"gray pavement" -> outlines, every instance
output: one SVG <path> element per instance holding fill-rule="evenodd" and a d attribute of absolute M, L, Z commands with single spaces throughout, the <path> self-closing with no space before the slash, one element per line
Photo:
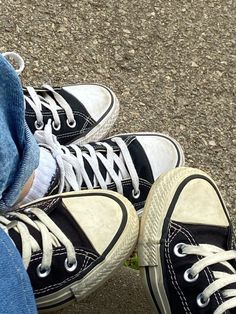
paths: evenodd
<path fill-rule="evenodd" d="M 0 51 L 16 50 L 24 57 L 27 66 L 22 77 L 24 83 L 38 85 L 47 82 L 54 85 L 67 84 L 78 82 L 101 82 L 113 88 L 120 100 L 121 108 L 120 117 L 111 134 L 123 132 L 156 131 L 168 133 L 177 139 L 184 147 L 188 165 L 200 168 L 210 173 L 219 185 L 235 224 L 236 208 L 236 127 L 235 70 L 236 66 L 235 35 L 235 0 L 204 0 L 192 1 L 174 0 L 170 1 L 150 0 L 122 0 L 118 1 L 108 0 L 0 0 L 1 15 L 0 20 Z M 67 308 L 63 313 L 151 313 L 136 272 L 122 270 L 110 282 L 93 295 L 79 305 Z"/>
<path fill-rule="evenodd" d="M 142 286 L 139 272 L 126 267 L 119 270 L 102 286 L 88 297 L 80 302 L 78 303 L 74 303 L 63 310 L 48 314 L 72 314 L 76 313 L 91 314 L 108 314 L 113 313 L 117 314 L 119 313 L 130 314 L 134 313 L 141 314 L 149 314 L 153 313 L 152 307 L 150 305 L 147 299 L 143 286 Z"/>

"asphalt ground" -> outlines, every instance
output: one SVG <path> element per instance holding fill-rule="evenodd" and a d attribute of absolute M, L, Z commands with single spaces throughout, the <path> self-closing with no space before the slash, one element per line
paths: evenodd
<path fill-rule="evenodd" d="M 236 40 L 235 1 L 231 0 L 185 0 L 162 1 L 158 0 L 122 0 L 118 1 L 106 0 L 46 0 L 0 0 L 1 15 L 0 20 L 0 51 L 18 51 L 26 61 L 26 68 L 22 76 L 23 83 L 38 86 L 46 82 L 55 86 L 81 82 L 98 82 L 109 86 L 116 92 L 121 104 L 120 116 L 111 133 L 150 131 L 164 132 L 176 138 L 184 147 L 187 165 L 200 168 L 208 172 L 215 180 L 220 188 L 235 225 L 236 203 L 236 192 L 235 188 L 236 174 L 236 110 L 235 87 L 236 52 L 235 47 Z M 148 313 L 148 303 L 140 310 L 140 304 L 146 302 L 142 289 L 139 285 L 139 278 L 131 284 L 127 282 L 125 287 L 119 287 L 119 281 L 116 274 L 116 279 L 111 283 L 112 289 L 101 288 L 98 294 L 88 299 L 87 305 L 83 303 L 90 313 Z M 111 302 L 122 290 L 128 290 L 126 299 L 110 303 L 105 301 L 106 309 L 94 310 L 102 292 Z M 88 313 L 82 308 L 70 307 L 63 313 Z M 137 302 L 129 302 L 131 297 Z"/>

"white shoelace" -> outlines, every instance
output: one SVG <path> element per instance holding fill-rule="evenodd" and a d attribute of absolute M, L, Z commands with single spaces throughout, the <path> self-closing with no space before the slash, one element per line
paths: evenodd
<path fill-rule="evenodd" d="M 74 128 L 76 125 L 76 121 L 72 110 L 70 106 L 63 97 L 59 94 L 49 85 L 45 84 L 42 88 L 43 88 L 43 95 L 38 95 L 34 88 L 30 86 L 26 87 L 28 92 L 29 96 L 24 95 L 24 98 L 34 111 L 36 116 L 35 127 L 38 130 L 43 129 L 44 126 L 42 110 L 44 106 L 51 111 L 53 118 L 52 126 L 55 130 L 59 130 L 61 128 L 61 124 L 60 117 L 57 110 L 64 110 L 67 118 L 66 122 L 69 127 Z M 18 54 L 14 52 L 7 52 L 2 55 L 7 58 L 12 58 L 18 66 L 18 69 L 15 69 L 18 75 L 20 75 L 24 69 L 25 66 L 23 58 Z M 47 92 L 52 92 L 54 99 L 50 96 Z"/>
<path fill-rule="evenodd" d="M 59 117 L 58 110 L 64 109 L 67 118 L 66 122 L 69 127 L 74 128 L 76 125 L 76 120 L 74 119 L 74 115 L 72 110 L 70 106 L 61 95 L 56 92 L 51 86 L 44 84 L 43 87 L 45 89 L 44 96 L 41 96 L 37 94 L 34 88 L 30 86 L 26 87 L 30 97 L 24 95 L 25 99 L 34 111 L 36 115 L 35 128 L 39 130 L 39 129 L 43 129 L 44 125 L 42 112 L 43 106 L 50 110 L 53 116 L 53 120 L 52 125 L 55 130 L 59 130 L 61 127 L 60 115 Z M 47 91 L 51 92 L 54 96 L 55 100 L 47 93 Z"/>
<path fill-rule="evenodd" d="M 205 244 L 201 244 L 198 246 L 183 244 L 181 248 L 183 254 L 192 255 L 203 256 L 203 258 L 196 262 L 187 272 L 191 277 L 193 281 L 197 280 L 199 273 L 207 267 L 215 264 L 220 263 L 229 269 L 230 274 L 225 272 L 219 271 L 213 271 L 214 276 L 216 280 L 208 285 L 198 296 L 198 302 L 204 306 L 208 303 L 211 296 L 217 291 L 222 290 L 223 297 L 227 300 L 220 305 L 214 312 L 213 314 L 221 314 L 228 310 L 236 307 L 236 289 L 222 289 L 231 283 L 236 283 L 236 271 L 228 261 L 231 260 L 236 259 L 236 251 L 232 250 L 226 251 L 220 248 L 213 245 Z"/>
<path fill-rule="evenodd" d="M 33 221 L 26 213 L 13 212 L 9 212 L 5 217 L 0 215 L 0 227 L 8 234 L 9 230 L 13 228 L 20 235 L 22 244 L 22 257 L 23 263 L 26 269 L 27 269 L 31 259 L 33 253 L 37 252 L 42 250 L 42 261 L 37 270 L 39 276 L 43 277 L 50 272 L 51 262 L 52 264 L 53 247 L 61 247 L 62 244 L 66 248 L 67 254 L 67 258 L 65 262 L 65 266 L 72 267 L 69 265 L 73 265 L 77 264 L 75 250 L 72 243 L 58 227 L 48 216 L 45 212 L 38 208 L 27 208 L 27 213 L 31 213 L 37 217 L 37 219 Z M 42 243 L 42 249 L 40 247 L 38 243 L 35 239 L 30 233 L 28 228 L 25 223 L 31 225 L 41 233 Z M 18 220 L 9 221 L 6 217 L 12 216 Z"/>
<path fill-rule="evenodd" d="M 114 182 L 117 190 L 120 194 L 123 194 L 122 180 L 130 178 L 133 186 L 133 196 L 138 198 L 140 192 L 139 189 L 139 178 L 128 149 L 122 138 L 116 137 L 111 140 L 116 143 L 120 150 L 119 155 L 113 151 L 112 146 L 104 142 L 97 142 L 97 144 L 103 146 L 106 151 L 106 157 L 92 146 L 89 144 L 83 145 L 88 151 L 83 151 L 79 146 L 72 144 L 69 146 L 60 145 L 56 138 L 52 133 L 50 120 L 45 127 L 44 131 L 38 131 L 35 133 L 35 137 L 38 143 L 50 149 L 50 150 L 55 158 L 60 169 L 61 181 L 60 179 L 59 194 L 63 191 L 77 190 L 81 190 L 83 181 L 88 189 L 99 187 L 103 189 L 107 189 L 107 185 Z M 93 180 L 90 180 L 85 168 L 84 160 L 86 160 L 90 166 L 93 172 Z M 106 170 L 106 178 L 104 179 L 99 168 L 99 160 Z M 69 147 L 74 151 L 73 155 L 68 148 Z M 118 172 L 114 171 L 115 165 L 118 169 Z"/>

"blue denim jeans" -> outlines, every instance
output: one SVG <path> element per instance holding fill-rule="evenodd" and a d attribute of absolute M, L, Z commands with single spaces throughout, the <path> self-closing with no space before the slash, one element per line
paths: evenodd
<path fill-rule="evenodd" d="M 7 210 L 15 203 L 24 185 L 38 165 L 39 157 L 39 148 L 33 136 L 30 132 L 25 122 L 24 107 L 24 100 L 21 85 L 18 76 L 13 68 L 0 53 L 0 210 Z M 34 296 L 28 275 L 22 263 L 21 257 L 10 238 L 0 227 L 0 314 L 9 314 L 37 313 Z"/>
<path fill-rule="evenodd" d="M 7 234 L 0 228 L 0 287 L 1 291 L 0 296 L 0 314 L 32 314 L 37 313 L 35 301 L 32 289 L 28 275 L 23 266 L 22 261 L 20 255 L 16 249 L 14 245 Z"/>
<path fill-rule="evenodd" d="M 23 94 L 20 82 L 15 71 L 5 58 L 0 55 L 0 210 L 8 210 L 16 201 L 24 185 L 38 165 L 39 159 L 39 148 L 25 121 L 24 102 Z"/>

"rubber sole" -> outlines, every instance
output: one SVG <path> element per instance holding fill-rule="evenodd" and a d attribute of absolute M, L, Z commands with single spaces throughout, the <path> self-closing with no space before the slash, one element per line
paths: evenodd
<path fill-rule="evenodd" d="M 127 220 L 122 233 L 119 238 L 114 244 L 105 257 L 103 261 L 99 263 L 87 274 L 81 279 L 71 284 L 57 292 L 44 297 L 37 298 L 36 302 L 40 313 L 44 313 L 54 311 L 63 308 L 77 298 L 78 302 L 87 296 L 95 290 L 107 280 L 117 268 L 123 264 L 124 260 L 128 258 L 132 253 L 137 242 L 139 227 L 139 221 L 135 210 L 132 204 L 124 197 L 116 192 L 100 190 L 92 191 L 87 190 L 87 191 L 64 193 L 64 196 L 69 195 L 71 196 L 80 194 L 84 195 L 92 193 L 101 194 L 102 196 L 109 194 L 115 199 L 123 204 L 122 206 L 126 208 Z M 57 194 L 43 199 L 32 202 L 24 206 L 23 207 L 32 205 L 40 201 L 57 197 Z M 58 196 L 62 197 L 62 194 Z"/>
<path fill-rule="evenodd" d="M 138 245 L 139 258 L 142 280 L 146 289 L 147 294 L 150 301 L 153 306 L 155 313 L 167 314 L 171 314 L 169 302 L 164 287 L 160 253 L 160 242 L 162 235 L 164 222 L 171 203 L 177 189 L 183 180 L 193 175 L 198 175 L 206 177 L 215 185 L 213 180 L 203 172 L 197 169 L 189 168 L 177 168 L 170 171 L 166 174 L 160 176 L 153 185 L 151 189 L 145 205 L 144 211 L 141 223 Z"/>

